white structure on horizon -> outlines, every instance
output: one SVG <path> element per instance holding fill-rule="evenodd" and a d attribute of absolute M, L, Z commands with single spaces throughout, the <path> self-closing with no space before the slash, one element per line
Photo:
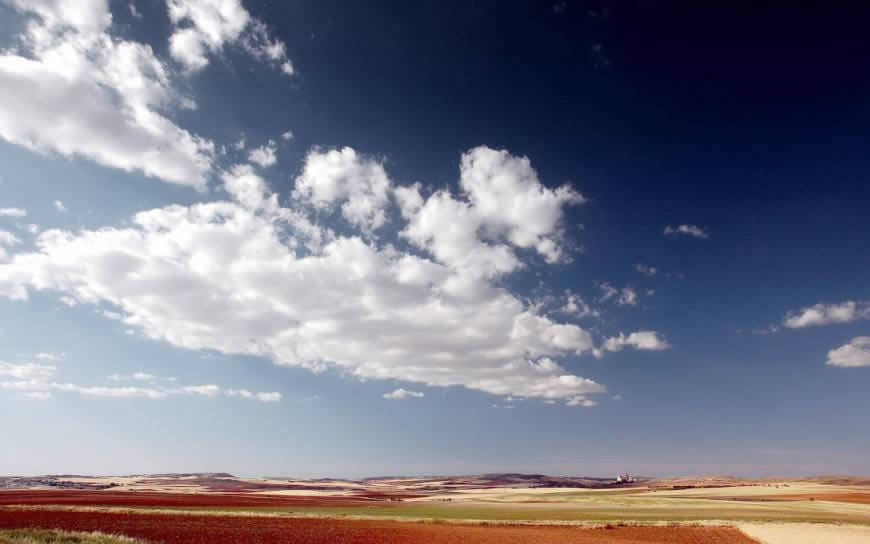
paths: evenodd
<path fill-rule="evenodd" d="M 622 474 L 618 475 L 616 479 L 616 483 L 634 483 L 636 480 L 636 478 L 627 473 L 626 474 Z"/>

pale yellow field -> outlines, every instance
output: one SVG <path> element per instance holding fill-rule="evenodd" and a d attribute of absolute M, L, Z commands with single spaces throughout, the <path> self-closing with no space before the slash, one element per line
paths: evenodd
<path fill-rule="evenodd" d="M 870 543 L 870 527 L 866 526 L 826 524 L 782 523 L 740 523 L 735 525 L 747 535 L 763 544 L 865 544 Z"/>

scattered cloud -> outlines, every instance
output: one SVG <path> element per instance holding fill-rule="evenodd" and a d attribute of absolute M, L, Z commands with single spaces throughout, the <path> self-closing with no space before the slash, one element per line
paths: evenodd
<path fill-rule="evenodd" d="M 596 310 L 592 309 L 580 296 L 572 292 L 568 291 L 566 294 L 566 303 L 558 310 L 562 313 L 573 316 L 577 318 L 592 317 L 599 317 L 600 313 Z"/>
<path fill-rule="evenodd" d="M 280 393 L 274 392 L 253 393 L 246 396 L 234 394 L 238 391 L 249 391 L 233 389 L 224 390 L 215 384 L 175 387 L 164 387 L 152 382 L 147 387 L 125 386 L 85 386 L 54 381 L 57 367 L 32 363 L 17 364 L 0 362 L 0 376 L 14 379 L 0 382 L 0 389 L 20 392 L 32 398 L 50 398 L 53 392 L 62 392 L 75 393 L 86 396 L 117 398 L 143 398 L 156 400 L 163 399 L 173 395 L 195 395 L 214 397 L 224 392 L 227 397 L 242 396 L 266 402 L 274 402 L 281 399 Z M 140 372 L 133 375 L 133 379 L 143 381 L 157 379 L 153 375 Z M 126 379 L 119 374 L 108 375 L 109 381 L 120 381 Z"/>
<path fill-rule="evenodd" d="M 239 151 L 243 151 L 246 147 L 246 139 L 244 135 L 242 135 L 239 140 L 232 144 L 232 146 L 235 150 Z"/>
<path fill-rule="evenodd" d="M 646 265 L 639 263 L 635 263 L 634 267 L 636 271 L 646 276 L 655 276 L 657 273 L 657 269 L 654 267 Z"/>
<path fill-rule="evenodd" d="M 520 249 L 531 249 L 551 264 L 563 260 L 561 220 L 564 207 L 584 199 L 568 187 L 544 188 L 528 160 L 484 147 L 463 153 L 460 164 L 461 198 L 442 190 L 424 199 L 418 186 L 395 188 L 382 163 L 349 149 L 311 152 L 295 185 L 296 207 L 286 209 L 248 164 L 230 168 L 222 177 L 229 200 L 158 208 L 139 212 L 125 226 L 72 231 L 52 228 L 39 234 L 35 248 L 15 255 L 0 267 L 0 296 L 25 300 L 33 290 L 48 290 L 81 304 L 97 305 L 121 315 L 123 325 L 143 336 L 188 349 L 266 357 L 279 364 L 322 372 L 330 369 L 362 379 L 398 380 L 431 386 L 461 386 L 495 395 L 564 400 L 606 392 L 605 386 L 564 369 L 552 359 L 591 353 L 596 347 L 591 333 L 577 325 L 555 321 L 502 286 L 502 276 L 525 265 Z M 392 203 L 400 204 L 403 236 L 414 248 L 403 251 L 398 244 L 376 243 L 363 234 L 383 223 Z M 338 234 L 310 220 L 325 205 L 336 205 L 358 233 Z"/>
<path fill-rule="evenodd" d="M 669 225 L 665 227 L 664 232 L 665 235 L 685 235 L 701 239 L 705 239 L 709 238 L 709 233 L 699 226 L 686 224 L 682 224 L 677 226 L 673 226 Z"/>
<path fill-rule="evenodd" d="M 606 282 L 602 282 L 599 286 L 603 293 L 600 301 L 604 302 L 609 300 L 613 300 L 619 305 L 628 305 L 632 306 L 637 305 L 639 298 L 637 291 L 633 288 L 628 286 L 621 288 L 617 288 Z"/>
<path fill-rule="evenodd" d="M 52 392 L 48 392 L 32 391 L 34 392 L 29 392 L 22 394 L 27 398 L 38 400 L 47 400 L 53 398 Z"/>
<path fill-rule="evenodd" d="M 47 352 L 40 352 L 35 355 L 35 358 L 41 360 L 46 361 L 50 361 L 54 362 L 61 361 L 65 359 L 65 354 L 61 353 Z"/>
<path fill-rule="evenodd" d="M 787 313 L 783 321 L 783 325 L 788 328 L 795 329 L 841 323 L 846 323 L 858 320 L 870 319 L 870 302 L 862 301 L 847 301 L 837 304 L 817 304 L 792 312 Z"/>
<path fill-rule="evenodd" d="M 68 210 L 62 201 L 56 199 L 53 203 L 54 206 L 57 211 L 62 213 L 66 213 Z"/>
<path fill-rule="evenodd" d="M 565 402 L 566 406 L 577 407 L 575 406 L 586 407 L 595 407 L 599 405 L 599 402 L 594 400 L 588 399 L 581 396 L 577 396 L 569 399 Z"/>
<path fill-rule="evenodd" d="M 264 168 L 272 166 L 277 163 L 277 143 L 273 140 L 269 140 L 267 144 L 251 150 L 248 157 L 250 161 Z"/>
<path fill-rule="evenodd" d="M 25 380 L 37 380 L 49 378 L 55 374 L 56 367 L 48 365 L 44 365 L 33 363 L 26 363 L 16 364 L 0 361 L 0 376 L 8 377 Z"/>
<path fill-rule="evenodd" d="M 290 141 L 294 138 L 294 134 L 291 130 L 287 130 L 281 134 L 281 138 L 286 141 Z"/>
<path fill-rule="evenodd" d="M 142 14 L 137 10 L 135 3 L 133 0 L 131 0 L 128 5 L 131 15 L 135 18 L 140 19 L 142 18 Z"/>
<path fill-rule="evenodd" d="M 192 102 L 175 89 L 169 69 L 148 45 L 111 35 L 112 18 L 106 1 L 80 2 L 34 2 L 14 1 L 13 7 L 35 17 L 18 38 L 23 47 L 0 52 L 0 138 L 39 153 L 54 152 L 66 157 L 84 157 L 106 166 L 130 172 L 135 171 L 172 183 L 204 188 L 212 167 L 214 144 L 179 127 L 167 117 L 169 111 L 190 106 Z"/>
<path fill-rule="evenodd" d="M 866 336 L 853 338 L 849 343 L 832 350 L 828 352 L 826 364 L 832 366 L 848 368 L 863 367 L 870 367 L 870 337 Z"/>
<path fill-rule="evenodd" d="M 27 212 L 25 209 L 17 208 L 0 208 L 0 217 L 23 217 L 27 216 Z M 2 57 L 0 57 L 0 62 L 2 62 Z M 2 136 L 1 132 L 0 136 Z"/>
<path fill-rule="evenodd" d="M 654 331 L 639 331 L 631 333 L 627 336 L 621 333 L 618 336 L 607 338 L 600 348 L 602 351 L 615 352 L 621 351 L 626 346 L 642 351 L 661 351 L 669 349 L 670 345 L 667 341 L 660 337 L 658 333 Z"/>
<path fill-rule="evenodd" d="M 170 55 L 190 72 L 201 70 L 209 64 L 209 55 L 219 54 L 227 44 L 240 46 L 253 57 L 273 65 L 289 76 L 294 74 L 293 66 L 287 55 L 285 43 L 271 36 L 266 24 L 252 15 L 245 9 L 240 0 L 167 0 L 170 20 L 173 26 L 169 44 Z"/>
<path fill-rule="evenodd" d="M 409 398 L 423 398 L 425 393 L 408 390 L 402 388 L 398 388 L 391 392 L 383 394 L 383 398 L 391 400 L 397 400 Z"/>

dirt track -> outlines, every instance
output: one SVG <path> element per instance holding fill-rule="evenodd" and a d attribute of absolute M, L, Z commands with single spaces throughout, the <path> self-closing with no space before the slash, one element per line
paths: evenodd
<path fill-rule="evenodd" d="M 155 542 L 227 544 L 231 543 L 346 544 L 431 544 L 435 543 L 466 544 L 633 544 L 659 543 L 682 544 L 751 544 L 756 542 L 731 527 L 631 527 L 588 529 L 561 527 L 520 527 L 340 520 L 336 519 L 294 519 L 251 517 L 223 517 L 188 515 L 130 514 L 28 510 L 26 511 L 0 511 L 0 529 L 29 527 L 87 531 L 98 530 L 142 538 Z"/>

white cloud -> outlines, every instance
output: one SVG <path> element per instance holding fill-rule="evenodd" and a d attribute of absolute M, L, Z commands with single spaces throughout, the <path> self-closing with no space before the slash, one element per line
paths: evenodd
<path fill-rule="evenodd" d="M 281 400 L 282 396 L 279 392 L 260 392 L 254 393 L 246 389 L 230 389 L 225 391 L 225 395 L 232 397 L 239 397 L 247 399 L 255 399 L 264 402 L 277 402 Z"/>
<path fill-rule="evenodd" d="M 66 355 L 62 353 L 44 352 L 40 352 L 35 355 L 36 359 L 47 361 L 51 361 L 55 362 L 64 360 Z"/>
<path fill-rule="evenodd" d="M 57 211 L 63 213 L 67 212 L 68 210 L 62 201 L 58 200 L 56 200 L 52 203 Z"/>
<path fill-rule="evenodd" d="M 568 291 L 565 304 L 560 308 L 560 312 L 579 318 L 588 317 L 599 317 L 600 313 L 596 310 L 592 309 L 580 296 Z"/>
<path fill-rule="evenodd" d="M 41 392 L 35 391 L 33 392 L 24 393 L 25 397 L 37 400 L 47 400 L 53 398 L 52 393 L 48 392 Z"/>
<path fill-rule="evenodd" d="M 33 363 L 28 363 L 16 364 L 0 361 L 0 376 L 4 376 L 24 380 L 36 380 L 49 378 L 55 374 L 56 367 L 48 365 L 44 365 Z"/>
<path fill-rule="evenodd" d="M 369 232 L 376 230 L 386 222 L 385 209 L 389 202 L 388 195 L 391 183 L 382 164 L 372 159 L 362 157 L 352 148 L 347 147 L 327 151 L 313 150 L 306 157 L 303 171 L 296 179 L 295 198 L 319 208 L 327 208 L 341 202 L 341 213 L 350 224 Z"/>
<path fill-rule="evenodd" d="M 206 385 L 190 386 L 181 387 L 181 391 L 188 394 L 193 394 L 205 396 L 209 397 L 213 397 L 220 393 L 220 389 L 217 385 L 211 384 Z"/>
<path fill-rule="evenodd" d="M 281 134 L 281 138 L 286 141 L 290 141 L 294 138 L 294 134 L 292 130 L 288 130 Z"/>
<path fill-rule="evenodd" d="M 621 351 L 624 347 L 628 346 L 640 351 L 660 351 L 669 349 L 670 345 L 654 331 L 639 331 L 631 333 L 627 336 L 622 333 L 615 337 L 606 338 L 600 350 L 614 352 Z"/>
<path fill-rule="evenodd" d="M 282 208 L 265 183 L 252 172 L 230 169 L 224 187 L 238 202 L 218 201 L 188 206 L 174 205 L 137 213 L 127 226 L 76 231 L 47 230 L 38 237 L 35 250 L 14 255 L 10 263 L 0 264 L 0 295 L 26 300 L 31 290 L 51 290 L 82 303 L 115 308 L 126 326 L 144 335 L 182 348 L 267 357 L 278 364 L 303 367 L 318 373 L 329 369 L 364 379 L 398 380 L 431 386 L 460 386 L 497 395 L 545 399 L 567 399 L 607 391 L 602 384 L 573 374 L 552 359 L 589 353 L 596 347 L 591 334 L 581 327 L 552 320 L 479 271 L 479 261 L 462 259 L 444 249 L 445 240 L 435 233 L 438 243 L 424 243 L 420 254 L 403 252 L 390 244 L 378 245 L 357 235 L 338 236 L 309 222 L 305 210 Z M 494 210 L 479 211 L 476 204 L 453 200 L 458 216 L 438 215 L 444 227 L 461 228 L 465 214 L 473 214 L 480 230 L 472 232 L 472 243 L 487 246 L 496 234 L 521 248 L 557 247 L 560 211 L 550 207 L 553 201 L 566 205 L 579 199 L 566 188 L 553 191 L 534 184 L 527 162 L 498 152 L 493 162 L 508 173 L 492 174 L 492 166 L 475 166 L 468 156 L 481 153 L 475 150 L 463 156 L 464 170 L 482 168 L 490 175 L 464 173 L 477 181 L 468 185 L 475 202 L 496 190 L 472 188 L 491 182 L 544 204 L 519 203 L 522 213 L 506 210 L 507 219 L 496 219 Z M 382 164 L 362 158 L 351 150 L 311 155 L 308 162 L 326 159 L 327 165 L 304 171 L 296 187 L 315 206 L 361 191 L 375 198 L 390 187 Z M 416 217 L 406 201 L 403 212 L 418 229 L 429 220 Z M 368 215 L 347 213 L 365 228 L 375 223 Z M 419 214 L 429 209 L 420 199 Z M 492 198 L 506 202 L 518 201 L 500 196 Z"/>
<path fill-rule="evenodd" d="M 138 11 L 135 4 L 133 0 L 130 0 L 129 4 L 128 5 L 130 12 L 133 17 L 138 19 L 142 18 L 142 14 Z"/>
<path fill-rule="evenodd" d="M 409 398 L 423 398 L 425 393 L 408 390 L 402 388 L 398 388 L 391 392 L 383 394 L 383 398 L 390 400 L 397 400 Z"/>
<path fill-rule="evenodd" d="M 213 384 L 177 387 L 161 387 L 152 382 L 158 377 L 140 371 L 132 375 L 132 379 L 142 381 L 152 381 L 149 387 L 117 386 L 85 386 L 54 381 L 57 367 L 32 363 L 14 364 L 0 361 L 0 377 L 14 378 L 14 381 L 0 381 L 0 389 L 21 392 L 32 398 L 50 398 L 53 392 L 66 392 L 89 396 L 117 398 L 144 398 L 156 400 L 164 399 L 172 395 L 197 395 L 211 397 L 217 396 L 222 390 L 219 386 Z M 230 389 L 226 391 L 227 396 L 245 396 L 255 398 L 263 402 L 278 402 L 281 398 L 281 394 L 276 392 L 251 393 L 246 390 Z M 117 373 L 106 377 L 111 381 L 117 382 L 128 379 Z M 236 395 L 237 391 L 243 391 L 248 395 Z M 175 382 L 174 377 L 166 381 Z"/>
<path fill-rule="evenodd" d="M 603 302 L 613 299 L 618 305 L 637 305 L 639 298 L 637 292 L 634 288 L 627 286 L 620 289 L 606 282 L 602 282 L 599 286 L 603 293 L 603 294 L 600 300 Z"/>
<path fill-rule="evenodd" d="M 30 2 L 16 0 L 15 5 L 19 10 L 37 15 L 20 37 L 24 53 L 9 49 L 0 54 L 0 138 L 40 153 L 54 152 L 67 157 L 85 157 L 106 166 L 127 171 L 138 171 L 167 182 L 203 188 L 212 165 L 214 146 L 211 141 L 198 137 L 179 127 L 167 117 L 167 112 L 191 103 L 174 89 L 168 69 L 148 45 L 110 36 L 111 15 L 106 1 L 48 1 Z"/>
<path fill-rule="evenodd" d="M 220 54 L 225 45 L 239 45 L 255 58 L 270 63 L 287 75 L 294 75 L 293 65 L 287 57 L 286 46 L 283 42 L 271 36 L 265 23 L 254 17 L 245 9 L 240 0 L 167 0 L 170 21 L 173 25 L 173 31 L 170 37 L 170 55 L 190 71 L 200 70 L 209 64 L 208 54 Z"/>
<path fill-rule="evenodd" d="M 594 400 L 584 398 L 583 396 L 577 396 L 567 400 L 565 404 L 573 407 L 577 406 L 584 407 L 595 407 L 599 405 L 599 402 Z"/>
<path fill-rule="evenodd" d="M 0 217 L 23 217 L 27 216 L 27 212 L 25 209 L 17 208 L 0 208 Z"/>
<path fill-rule="evenodd" d="M 524 265 L 512 248 L 534 249 L 550 264 L 565 260 L 563 248 L 561 223 L 565 206 L 584 202 L 583 197 L 567 185 L 552 189 L 543 186 L 527 158 L 514 156 L 504 150 L 495 150 L 482 146 L 470 150 L 462 155 L 460 167 L 460 185 L 466 198 L 456 199 L 446 190 L 439 191 L 424 200 L 419 185 L 400 188 L 395 191 L 403 216 L 409 222 L 401 235 L 418 247 L 427 251 L 443 264 L 464 271 L 467 277 L 462 280 L 467 283 L 480 278 L 492 278 L 514 271 Z"/>
<path fill-rule="evenodd" d="M 232 146 L 235 150 L 240 151 L 244 150 L 246 147 L 246 139 L 244 135 L 242 135 L 239 140 L 232 144 Z"/>
<path fill-rule="evenodd" d="M 870 367 L 870 337 L 864 336 L 853 338 L 849 343 L 829 351 L 826 364 L 832 366 L 852 368 L 857 367 Z"/>
<path fill-rule="evenodd" d="M 263 168 L 266 168 L 274 165 L 277 161 L 277 143 L 273 140 L 269 140 L 267 144 L 251 150 L 248 157 L 250 161 L 257 164 Z"/>
<path fill-rule="evenodd" d="M 657 274 L 657 269 L 654 267 L 642 264 L 643 263 L 638 263 L 634 265 L 635 270 L 644 275 L 649 276 L 653 276 Z"/>
<path fill-rule="evenodd" d="M 704 239 L 709 238 L 709 233 L 699 226 L 686 224 L 682 224 L 677 226 L 673 226 L 669 225 L 665 227 L 664 232 L 665 235 L 685 235 L 697 238 Z"/>
<path fill-rule="evenodd" d="M 847 301 L 837 304 L 817 304 L 807 307 L 795 312 L 788 312 L 783 321 L 784 326 L 793 329 L 841 323 L 846 323 L 863 319 L 870 319 L 870 303 L 862 301 Z"/>
<path fill-rule="evenodd" d="M 0 245 L 11 246 L 17 245 L 21 242 L 19 238 L 12 233 L 4 230 L 0 230 Z"/>

